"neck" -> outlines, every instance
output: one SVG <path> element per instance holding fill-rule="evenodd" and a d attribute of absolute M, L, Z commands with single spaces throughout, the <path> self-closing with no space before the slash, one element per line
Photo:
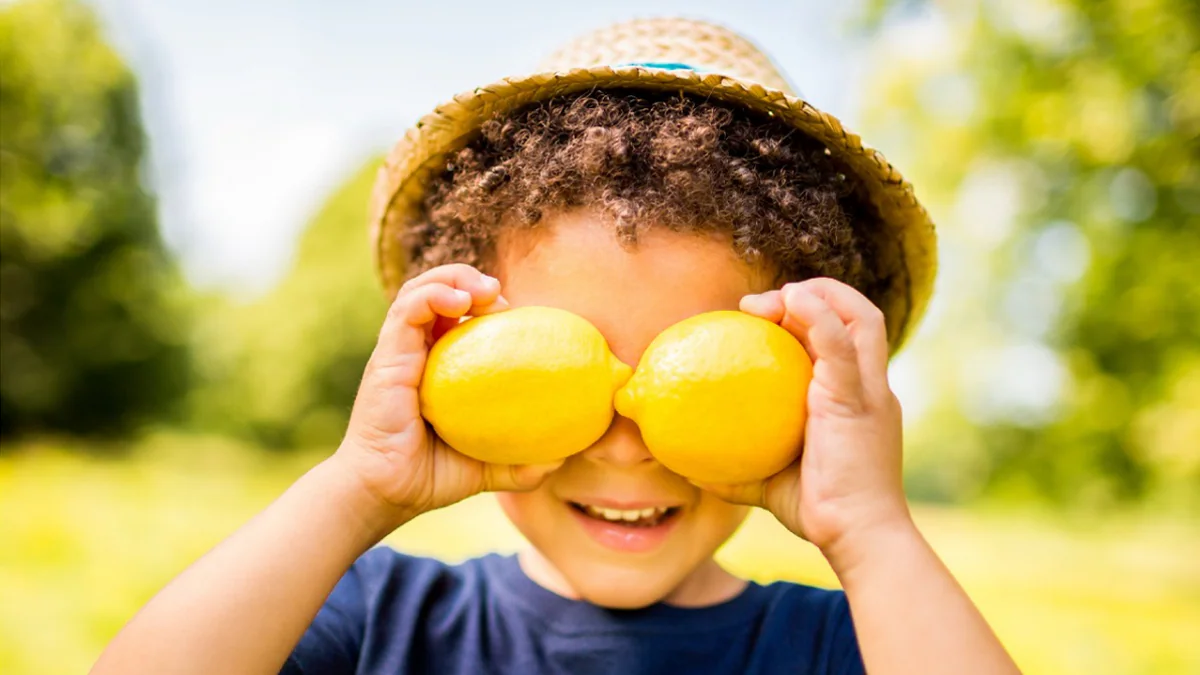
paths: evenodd
<path fill-rule="evenodd" d="M 690 574 L 663 599 L 666 604 L 682 607 L 701 607 L 719 604 L 735 597 L 745 589 L 748 582 L 733 575 L 710 557 Z"/>
<path fill-rule="evenodd" d="M 715 605 L 733 599 L 745 589 L 748 582 L 731 574 L 712 558 L 708 558 L 690 573 L 660 601 L 673 606 L 688 608 L 695 608 Z M 556 594 L 571 599 L 578 600 L 582 598 L 568 580 L 553 564 L 534 548 L 528 548 L 519 553 L 518 560 L 524 573 L 537 584 Z"/>

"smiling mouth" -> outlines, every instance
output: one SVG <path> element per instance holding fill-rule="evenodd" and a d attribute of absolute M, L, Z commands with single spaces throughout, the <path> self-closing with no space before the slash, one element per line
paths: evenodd
<path fill-rule="evenodd" d="M 680 507 L 652 507 L 634 510 L 623 510 L 600 507 L 573 502 L 568 502 L 569 506 L 584 515 L 592 519 L 611 524 L 634 528 L 648 528 L 660 525 L 675 517 L 680 511 Z"/>

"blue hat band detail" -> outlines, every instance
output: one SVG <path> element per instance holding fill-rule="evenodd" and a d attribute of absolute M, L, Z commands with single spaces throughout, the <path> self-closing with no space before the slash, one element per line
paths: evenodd
<path fill-rule="evenodd" d="M 682 62 L 627 62 L 618 64 L 611 67 L 618 67 L 631 66 L 662 69 L 669 70 L 688 70 L 699 73 L 710 72 L 708 69 L 696 67 Z M 803 99 L 805 95 L 798 89 L 794 89 L 794 96 Z"/>
<path fill-rule="evenodd" d="M 698 68 L 688 64 L 677 62 L 629 62 L 618 64 L 614 67 L 633 66 L 671 70 L 690 70 L 702 73 L 704 69 Z"/>

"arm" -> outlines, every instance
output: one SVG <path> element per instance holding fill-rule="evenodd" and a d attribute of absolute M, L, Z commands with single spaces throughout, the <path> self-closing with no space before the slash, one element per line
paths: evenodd
<path fill-rule="evenodd" d="M 482 464 L 455 452 L 429 431 L 419 413 L 418 389 L 428 349 L 438 331 L 467 313 L 480 314 L 506 309 L 497 281 L 465 265 L 434 268 L 405 285 L 390 309 L 361 383 L 344 441 L 335 454 L 302 477 L 275 502 L 169 584 L 131 620 L 105 650 L 91 672 L 97 675 L 120 673 L 277 673 L 337 582 L 359 555 L 412 517 L 485 490 L 524 490 L 534 488 L 555 466 L 513 467 Z"/>
<path fill-rule="evenodd" d="M 866 669 L 874 675 L 1005 674 L 1020 672 L 976 608 L 918 531 L 910 516 L 901 481 L 901 410 L 887 383 L 888 346 L 883 315 L 870 301 L 849 286 L 824 277 L 786 285 L 782 290 L 744 297 L 741 309 L 780 324 L 801 341 L 814 361 L 814 376 L 810 384 L 803 456 L 792 466 L 764 482 L 731 486 L 701 486 L 728 500 L 768 508 L 788 529 L 819 547 L 844 587 Z"/>
<path fill-rule="evenodd" d="M 873 532 L 849 550 L 827 554 L 846 592 L 864 661 L 869 673 L 977 673 L 981 675 L 1019 673 L 1018 669 L 973 603 L 909 519 Z"/>

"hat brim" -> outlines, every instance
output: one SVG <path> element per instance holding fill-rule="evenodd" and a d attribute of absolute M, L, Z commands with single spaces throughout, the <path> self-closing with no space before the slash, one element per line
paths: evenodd
<path fill-rule="evenodd" d="M 405 254 L 399 234 L 422 215 L 423 199 L 431 177 L 443 168 L 447 156 L 470 143 L 483 123 L 495 115 L 508 113 L 527 104 L 595 88 L 628 88 L 687 92 L 738 104 L 778 118 L 819 141 L 856 174 L 890 233 L 899 243 L 901 276 L 878 300 L 886 321 L 891 354 L 896 352 L 919 321 L 929 301 L 937 265 L 936 232 L 929 215 L 916 198 L 912 187 L 880 152 L 863 145 L 858 136 L 845 130 L 836 118 L 783 91 L 718 73 L 628 65 L 624 66 L 600 66 L 512 77 L 460 94 L 420 119 L 392 149 L 378 175 L 369 206 L 369 222 L 377 267 L 387 295 L 393 297 L 403 282 Z"/>

